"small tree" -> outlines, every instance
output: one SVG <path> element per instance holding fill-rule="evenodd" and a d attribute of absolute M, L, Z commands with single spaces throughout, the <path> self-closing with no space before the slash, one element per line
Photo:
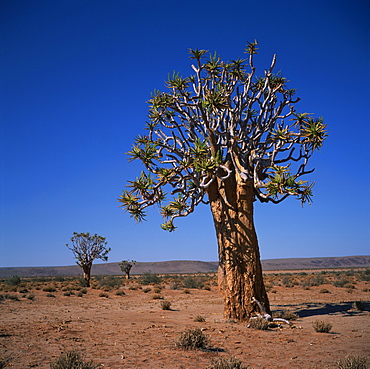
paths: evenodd
<path fill-rule="evenodd" d="M 219 261 L 219 284 L 224 300 L 224 317 L 245 321 L 258 311 L 256 300 L 261 302 L 266 312 L 271 313 L 262 275 L 258 242 L 254 224 L 254 204 L 256 200 L 277 204 L 290 196 L 295 197 L 303 203 L 311 202 L 313 184 L 300 179 L 314 170 L 306 167 L 314 151 L 320 148 L 327 135 L 322 118 L 313 118 L 309 114 L 296 112 L 295 105 L 299 100 L 295 96 L 295 90 L 287 87 L 287 80 L 279 73 L 274 72 L 276 56 L 272 58 L 271 66 L 258 78 L 253 58 L 257 51 L 257 41 L 247 44 L 247 58 L 225 62 L 215 53 L 205 60 L 206 50 L 190 49 L 190 58 L 194 60 L 193 75 L 186 78 L 175 72 L 167 79 L 168 92 L 155 91 L 150 100 L 149 117 L 146 127 L 147 135 L 137 137 L 129 155 L 131 160 L 140 160 L 147 170 L 128 184 L 128 189 L 123 191 L 119 201 L 136 221 L 142 221 L 146 215 L 147 206 L 158 205 L 164 220 L 162 228 L 168 231 L 175 231 L 174 218 L 190 215 L 200 203 L 209 204 L 213 217 L 218 243 Z M 166 186 L 172 196 L 166 203 Z"/>
<path fill-rule="evenodd" d="M 106 247 L 107 245 L 106 238 L 98 235 L 97 234 L 91 235 L 88 233 L 78 233 L 74 232 L 71 238 L 72 246 L 66 245 L 73 253 L 76 260 L 77 265 L 83 269 L 83 277 L 85 281 L 86 287 L 90 287 L 91 272 L 92 264 L 95 259 L 100 259 L 105 261 L 109 260 L 108 259 L 107 255 L 111 249 Z"/>
<path fill-rule="evenodd" d="M 131 269 L 136 263 L 136 261 L 132 260 L 124 260 L 119 264 L 122 272 L 126 274 L 126 279 L 129 279 L 130 277 L 130 273 Z"/>

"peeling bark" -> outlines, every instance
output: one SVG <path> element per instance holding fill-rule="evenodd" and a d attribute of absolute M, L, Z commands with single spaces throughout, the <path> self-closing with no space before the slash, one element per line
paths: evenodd
<path fill-rule="evenodd" d="M 209 188 L 208 193 L 217 236 L 219 257 L 218 281 L 220 290 L 224 300 L 224 318 L 229 319 L 235 319 L 239 321 L 248 320 L 259 311 L 253 300 L 254 298 L 261 302 L 265 310 L 270 313 L 270 307 L 263 280 L 258 241 L 254 225 L 253 214 L 254 191 L 252 182 L 246 182 L 233 175 L 224 181 L 214 181 Z"/>

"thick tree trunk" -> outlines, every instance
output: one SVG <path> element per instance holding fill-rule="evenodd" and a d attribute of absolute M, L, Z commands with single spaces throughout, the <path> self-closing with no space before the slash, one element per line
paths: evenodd
<path fill-rule="evenodd" d="M 87 266 L 83 266 L 83 279 L 84 277 L 86 287 L 90 287 L 91 271 L 91 265 L 85 265 Z"/>
<path fill-rule="evenodd" d="M 255 230 L 253 216 L 253 204 L 254 200 L 253 183 L 246 183 L 232 176 L 224 182 L 215 182 L 210 185 L 208 193 L 218 241 L 219 261 L 218 282 L 224 301 L 224 317 L 241 321 L 249 320 L 255 313 L 259 313 L 259 309 L 253 298 L 261 302 L 267 312 L 271 313 L 268 299 L 264 285 L 260 260 L 260 256 L 257 236 Z"/>

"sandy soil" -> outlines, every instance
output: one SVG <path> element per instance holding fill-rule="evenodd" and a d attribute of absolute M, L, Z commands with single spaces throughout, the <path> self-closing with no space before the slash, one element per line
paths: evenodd
<path fill-rule="evenodd" d="M 241 323 L 225 322 L 222 318 L 222 301 L 216 286 L 209 291 L 193 289 L 186 295 L 183 290 L 171 290 L 167 285 L 160 295 L 170 302 L 172 310 L 161 310 L 159 299 L 153 299 L 154 291 L 144 293 L 142 289 L 130 290 L 127 286 L 121 287 L 125 292 L 124 296 L 115 296 L 115 291 L 107 292 L 108 298 L 98 296 L 103 291 L 91 289 L 81 297 L 64 295 L 62 291 L 54 292 L 55 298 L 47 296 L 47 291 L 33 291 L 36 299 L 4 300 L 0 303 L 0 356 L 12 355 L 11 368 L 50 368 L 50 363 L 67 350 L 82 351 L 87 359 L 92 359 L 103 368 L 207 368 L 213 357 L 234 355 L 250 368 L 337 368 L 336 361 L 350 354 L 370 357 L 370 312 L 353 309 L 352 304 L 355 300 L 370 301 L 369 282 L 359 282 L 352 293 L 332 285 L 323 285 L 305 290 L 299 286 L 288 288 L 279 285 L 269 294 L 272 310 L 287 309 L 300 315 L 294 322 L 295 328 L 275 328 L 264 331 L 254 330 Z M 210 350 L 186 351 L 176 348 L 174 343 L 179 334 L 187 328 L 201 327 L 211 340 Z M 331 333 L 316 333 L 311 324 L 317 319 L 332 323 Z M 206 318 L 206 322 L 193 322 L 196 315 L 201 315 Z M 322 288 L 326 288 L 332 293 L 319 293 Z"/>

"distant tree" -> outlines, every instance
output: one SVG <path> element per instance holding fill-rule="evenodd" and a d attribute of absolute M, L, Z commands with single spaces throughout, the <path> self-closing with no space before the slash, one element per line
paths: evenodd
<path fill-rule="evenodd" d="M 119 264 L 122 272 L 126 274 L 126 279 L 129 279 L 130 277 L 130 272 L 132 268 L 136 263 L 136 261 L 132 260 L 124 260 Z"/>
<path fill-rule="evenodd" d="M 73 253 L 76 260 L 77 265 L 83 269 L 83 277 L 85 281 L 86 287 L 90 287 L 91 272 L 92 264 L 95 259 L 100 259 L 106 261 L 108 260 L 107 254 L 109 253 L 111 249 L 107 247 L 106 238 L 100 236 L 96 234 L 92 235 L 88 233 L 78 233 L 74 232 L 71 238 L 72 246 L 66 245 Z"/>
<path fill-rule="evenodd" d="M 206 50 L 190 50 L 190 58 L 194 60 L 192 67 L 194 74 L 186 78 L 175 72 L 167 79 L 168 92 L 155 91 L 149 101 L 149 120 L 146 125 L 147 135 L 137 137 L 129 155 L 131 160 L 139 159 L 146 168 L 135 180 L 129 182 L 119 199 L 123 208 L 137 221 L 142 221 L 146 215 L 145 208 L 157 204 L 164 219 L 162 229 L 169 231 L 175 230 L 174 218 L 188 216 L 201 203 L 209 204 L 213 217 L 218 242 L 219 260 L 219 284 L 224 300 L 224 317 L 245 321 L 259 311 L 258 300 L 269 314 L 269 303 L 263 281 L 258 242 L 254 224 L 254 204 L 255 200 L 277 204 L 291 196 L 300 200 L 302 204 L 311 202 L 313 184 L 300 178 L 314 171 L 306 167 L 313 152 L 321 147 L 327 135 L 322 118 L 313 118 L 309 113 L 297 113 L 294 106 L 300 99 L 294 97 L 296 91 L 287 87 L 287 80 L 279 73 L 274 72 L 276 60 L 275 54 L 270 66 L 261 77 L 257 77 L 253 58 L 257 51 L 257 41 L 247 44 L 246 52 L 249 57 L 225 62 L 215 53 L 205 60 Z M 166 202 L 166 186 L 173 197 Z"/>

